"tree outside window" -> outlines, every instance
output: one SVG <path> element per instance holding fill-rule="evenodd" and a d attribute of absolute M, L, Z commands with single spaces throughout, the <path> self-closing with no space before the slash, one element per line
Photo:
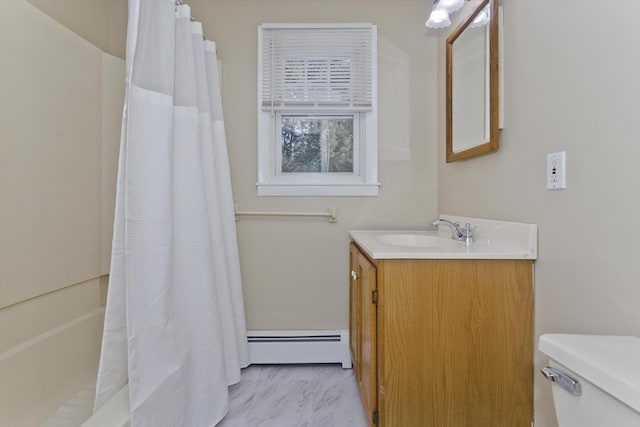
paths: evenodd
<path fill-rule="evenodd" d="M 353 116 L 332 116 L 318 117 L 296 116 L 282 116 L 282 173 L 353 173 L 354 148 L 353 143 Z"/>

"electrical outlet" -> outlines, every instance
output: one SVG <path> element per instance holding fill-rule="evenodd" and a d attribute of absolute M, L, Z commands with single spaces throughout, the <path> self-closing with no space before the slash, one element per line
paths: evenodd
<path fill-rule="evenodd" d="M 562 152 L 552 153 L 547 155 L 547 189 L 555 190 L 560 189 L 566 189 L 566 152 Z"/>

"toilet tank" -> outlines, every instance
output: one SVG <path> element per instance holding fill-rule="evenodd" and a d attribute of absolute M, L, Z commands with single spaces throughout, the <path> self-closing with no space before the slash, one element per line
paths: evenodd
<path fill-rule="evenodd" d="M 551 369 L 546 371 L 548 376 L 554 377 L 553 390 L 554 401 L 559 427 L 640 427 L 640 339 L 636 337 L 556 334 L 548 334 L 540 336 L 538 349 L 549 357 Z M 572 380 L 577 381 L 578 385 L 573 385 Z"/>

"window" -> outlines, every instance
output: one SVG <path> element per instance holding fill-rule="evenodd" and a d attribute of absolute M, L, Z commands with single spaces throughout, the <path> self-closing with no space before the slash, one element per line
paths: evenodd
<path fill-rule="evenodd" d="M 377 167 L 376 33 L 376 27 L 370 24 L 261 24 L 259 28 L 258 93 L 258 195 L 269 196 L 293 195 L 304 196 L 374 196 L 378 194 Z"/>

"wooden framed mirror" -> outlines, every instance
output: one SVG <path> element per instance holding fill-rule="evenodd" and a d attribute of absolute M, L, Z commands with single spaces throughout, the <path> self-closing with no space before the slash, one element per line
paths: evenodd
<path fill-rule="evenodd" d="M 448 163 L 477 156 L 499 150 L 499 37 L 498 0 L 483 0 L 473 10 L 453 31 L 446 41 L 446 162 Z"/>

